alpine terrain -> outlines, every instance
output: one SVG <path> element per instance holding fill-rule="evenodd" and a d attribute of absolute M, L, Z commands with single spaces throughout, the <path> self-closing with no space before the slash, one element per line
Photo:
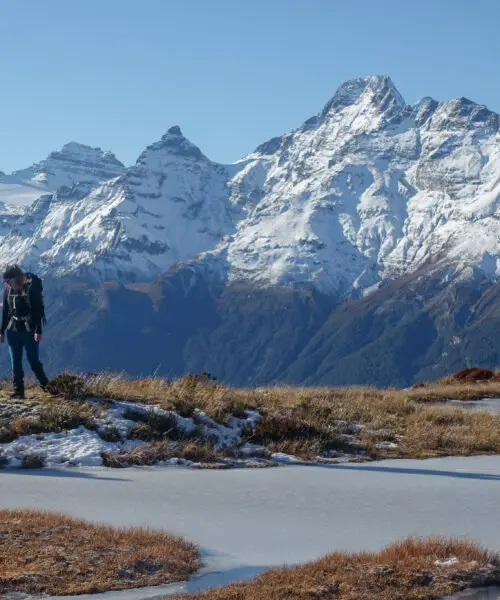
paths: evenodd
<path fill-rule="evenodd" d="M 500 269 L 500 115 L 463 97 L 442 102 L 429 98 L 408 106 L 388 76 L 372 76 L 343 83 L 322 111 L 291 132 L 270 140 L 234 164 L 224 165 L 211 161 L 175 127 L 143 151 L 135 165 L 126 168 L 110 153 L 72 143 L 31 167 L 8 175 L 0 173 L 0 263 L 19 262 L 44 276 L 49 323 L 44 348 L 48 367 L 92 371 L 104 368 L 148 375 L 155 372 L 174 377 L 188 371 L 207 371 L 228 382 L 243 385 L 281 381 L 311 384 L 369 383 L 403 385 L 444 374 L 467 365 L 498 366 L 496 343 L 500 335 L 500 294 L 496 284 Z"/>

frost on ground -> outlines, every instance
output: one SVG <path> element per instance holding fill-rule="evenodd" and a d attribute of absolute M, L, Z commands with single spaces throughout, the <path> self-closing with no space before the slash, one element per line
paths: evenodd
<path fill-rule="evenodd" d="M 199 409 L 194 409 L 192 416 L 187 417 L 161 407 L 134 402 L 103 400 L 94 397 L 79 405 L 80 419 L 64 415 L 67 425 L 59 418 L 42 418 L 43 405 L 32 404 L 22 405 L 0 404 L 0 465 L 9 468 L 31 467 L 78 466 L 88 467 L 101 466 L 121 467 L 133 465 L 171 465 L 220 468 L 239 467 L 264 467 L 303 462 L 295 454 L 279 451 L 262 439 L 258 441 L 257 427 L 263 416 L 258 410 L 245 410 L 241 416 L 229 416 L 224 423 L 217 422 Z M 339 421 L 336 439 L 338 449 L 325 450 L 319 456 L 311 457 L 312 461 L 337 463 L 367 459 L 366 453 L 360 441 L 355 435 L 363 430 L 362 426 Z M 59 405 L 70 413 L 69 403 Z M 58 431 L 49 430 L 53 422 Z M 90 419 L 89 414 L 98 417 Z M 388 443 L 380 442 L 380 447 Z M 52 413 L 57 411 L 51 406 Z"/>

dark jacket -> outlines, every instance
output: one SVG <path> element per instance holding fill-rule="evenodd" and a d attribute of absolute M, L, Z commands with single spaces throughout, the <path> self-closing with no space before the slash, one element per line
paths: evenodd
<path fill-rule="evenodd" d="M 40 279 L 35 275 L 27 273 L 26 276 L 26 281 L 29 309 L 27 317 L 28 330 L 41 335 L 45 319 L 45 315 L 42 284 Z M 23 322 L 20 326 L 13 318 L 15 315 L 12 293 L 7 285 L 5 288 L 3 296 L 3 303 L 2 318 L 0 328 L 0 333 L 3 335 L 7 329 L 19 329 L 27 330 Z"/>

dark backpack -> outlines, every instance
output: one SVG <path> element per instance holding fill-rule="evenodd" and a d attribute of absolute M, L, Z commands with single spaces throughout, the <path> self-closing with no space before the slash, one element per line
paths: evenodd
<path fill-rule="evenodd" d="M 26 274 L 28 281 L 28 300 L 31 304 L 31 298 L 35 298 L 39 301 L 41 319 L 43 324 L 46 324 L 46 320 L 44 303 L 43 288 L 43 284 L 41 278 L 35 274 L 31 273 Z"/>

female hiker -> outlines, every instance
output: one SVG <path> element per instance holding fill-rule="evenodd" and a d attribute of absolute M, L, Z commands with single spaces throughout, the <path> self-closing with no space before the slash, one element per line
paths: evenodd
<path fill-rule="evenodd" d="M 43 389 L 47 386 L 48 380 L 39 358 L 39 344 L 42 334 L 42 326 L 45 322 L 45 316 L 43 296 L 43 286 L 40 278 L 34 274 L 26 273 L 17 265 L 8 266 L 3 275 L 5 286 L 2 317 L 0 328 L 0 342 L 3 343 L 6 334 L 11 358 L 14 390 L 10 398 L 24 398 L 23 350 L 24 350 L 31 368 Z"/>

